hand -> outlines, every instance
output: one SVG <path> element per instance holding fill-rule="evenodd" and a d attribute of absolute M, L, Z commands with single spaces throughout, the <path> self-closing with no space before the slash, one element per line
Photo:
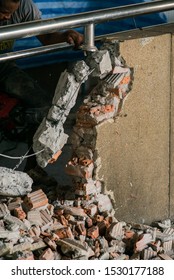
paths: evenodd
<path fill-rule="evenodd" d="M 82 44 L 84 39 L 82 34 L 81 34 L 74 30 L 68 30 L 64 32 L 63 31 L 63 35 L 66 42 L 70 44 L 74 44 L 76 50 L 77 49 L 78 49 L 81 44 Z"/>

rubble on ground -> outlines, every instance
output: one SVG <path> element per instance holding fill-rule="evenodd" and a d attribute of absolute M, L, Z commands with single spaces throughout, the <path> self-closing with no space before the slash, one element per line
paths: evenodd
<path fill-rule="evenodd" d="M 127 223 L 123 221 L 119 221 L 115 218 L 113 209 L 110 208 L 110 202 L 108 197 L 107 199 L 109 206 L 106 203 L 106 199 L 101 199 L 101 194 L 96 192 L 91 200 L 79 201 L 73 191 L 74 199 L 65 200 L 57 197 L 66 193 L 65 189 L 60 193 L 54 189 L 48 191 L 48 197 L 42 189 L 38 189 L 25 196 L 13 198 L 1 198 L 0 207 L 0 259 L 3 260 L 66 260 L 129 260 L 165 260 L 174 259 L 174 226 L 169 219 L 157 222 L 150 226 L 145 224 Z"/>

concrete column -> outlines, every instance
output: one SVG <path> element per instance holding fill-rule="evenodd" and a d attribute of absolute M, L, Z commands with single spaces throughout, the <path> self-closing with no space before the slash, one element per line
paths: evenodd
<path fill-rule="evenodd" d="M 128 66 L 135 68 L 133 88 L 126 101 L 121 116 L 114 122 L 102 124 L 98 130 L 97 144 L 99 155 L 101 159 L 102 166 L 99 172 L 99 177 L 104 180 L 106 187 L 105 192 L 110 194 L 113 200 L 117 218 L 128 222 L 131 221 L 143 223 L 149 223 L 169 217 L 169 183 L 169 165 L 170 105 L 170 73 L 171 39 L 171 35 L 163 35 L 161 36 L 130 40 L 121 43 L 120 51 Z M 171 203 L 171 209 L 174 213 L 174 203 Z M 174 197 L 174 191 L 170 194 Z M 171 179 L 174 180 L 174 175 Z"/>

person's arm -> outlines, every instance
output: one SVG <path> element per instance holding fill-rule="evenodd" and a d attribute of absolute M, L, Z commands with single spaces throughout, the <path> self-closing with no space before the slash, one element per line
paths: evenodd
<path fill-rule="evenodd" d="M 65 42 L 76 45 L 75 46 L 75 48 L 77 48 L 82 44 L 83 40 L 83 35 L 74 30 L 68 30 L 64 32 L 57 32 L 46 34 L 38 35 L 37 37 L 39 40 L 43 45 L 47 45 Z M 22 14 L 22 18 L 21 22 L 33 21 L 36 20 L 41 19 L 41 13 L 38 8 L 34 3 L 32 0 L 26 0 L 28 1 L 22 0 L 21 0 L 20 4 L 20 13 Z"/>
<path fill-rule="evenodd" d="M 77 48 L 83 43 L 83 35 L 74 30 L 68 30 L 64 32 L 57 32 L 46 34 L 38 35 L 37 37 L 42 44 L 44 45 L 48 45 L 58 43 L 66 42 L 70 44 L 74 44 L 76 49 Z"/>

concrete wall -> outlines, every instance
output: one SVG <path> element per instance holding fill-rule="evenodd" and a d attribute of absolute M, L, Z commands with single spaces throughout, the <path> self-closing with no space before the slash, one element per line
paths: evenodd
<path fill-rule="evenodd" d="M 171 88 L 170 84 L 171 66 L 171 34 L 149 38 L 129 40 L 122 43 L 120 48 L 121 54 L 126 61 L 127 65 L 134 68 L 134 79 L 133 88 L 125 103 L 122 115 L 116 122 L 103 124 L 98 131 L 98 140 L 97 145 L 102 164 L 99 174 L 104 181 L 106 186 L 106 192 L 111 194 L 115 204 L 116 216 L 118 219 L 143 223 L 151 223 L 152 221 L 164 219 L 170 216 L 170 202 L 171 204 L 171 214 L 174 213 L 174 190 L 169 188 L 169 167 L 173 164 L 169 162 L 170 130 L 170 100 Z M 174 175 L 171 180 L 174 181 Z"/>
<path fill-rule="evenodd" d="M 174 35 L 172 39 L 172 43 L 171 48 L 172 48 L 171 59 L 171 95 L 171 113 L 170 132 L 170 186 L 169 190 L 170 208 L 170 213 L 171 219 L 174 219 L 174 69 L 173 65 L 174 59 Z"/>

